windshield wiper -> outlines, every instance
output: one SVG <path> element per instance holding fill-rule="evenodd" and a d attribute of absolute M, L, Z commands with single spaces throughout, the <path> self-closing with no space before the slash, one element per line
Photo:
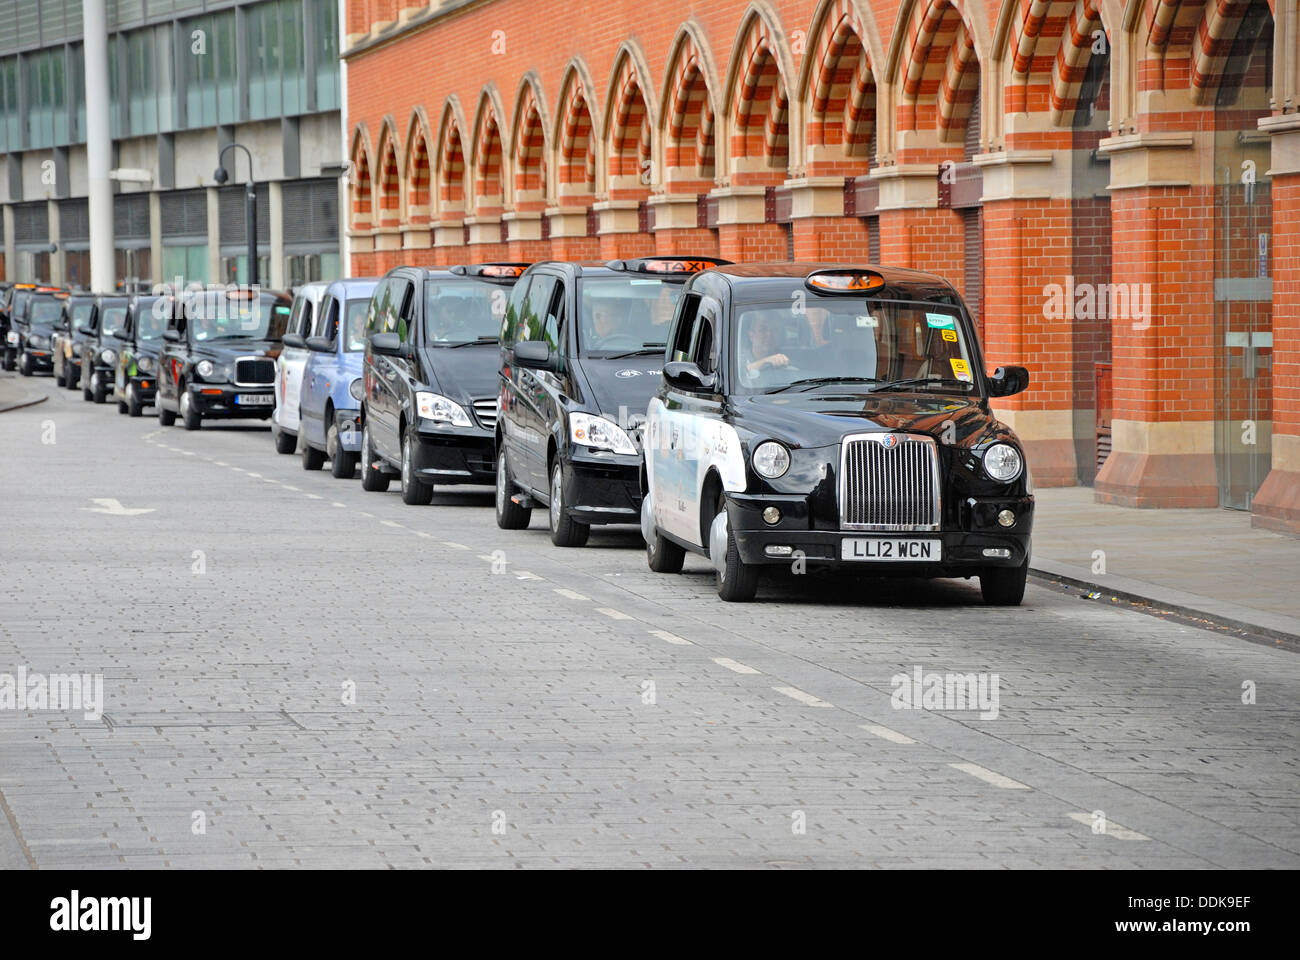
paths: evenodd
<path fill-rule="evenodd" d="M 856 376 L 823 376 L 825 377 L 805 378 L 799 379 L 773 390 L 767 391 L 769 393 L 779 393 L 797 386 L 803 386 L 808 389 L 821 385 L 835 383 L 876 383 L 876 378 Z"/>
<path fill-rule="evenodd" d="M 606 357 L 603 359 L 623 359 L 638 356 L 643 356 L 661 353 L 664 351 L 667 345 L 666 343 L 645 343 L 641 349 Z"/>
<path fill-rule="evenodd" d="M 477 339 L 450 344 L 446 345 L 445 349 L 454 349 L 472 345 L 477 345 L 490 342 L 497 342 L 499 338 L 495 335 L 480 335 Z"/>
<path fill-rule="evenodd" d="M 973 382 L 935 376 L 907 378 L 886 382 L 872 388 L 872 392 L 899 389 L 934 384 L 949 387 L 957 385 L 967 392 L 975 386 Z"/>

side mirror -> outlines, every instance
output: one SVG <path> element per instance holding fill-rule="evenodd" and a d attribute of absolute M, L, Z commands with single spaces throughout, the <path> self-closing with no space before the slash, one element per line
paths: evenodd
<path fill-rule="evenodd" d="M 523 341 L 516 344 L 514 350 L 514 360 L 517 365 L 525 368 L 549 370 L 554 369 L 556 365 L 553 359 L 551 348 L 545 341 Z"/>
<path fill-rule="evenodd" d="M 705 374 L 695 363 L 684 361 L 673 361 L 666 364 L 663 369 L 663 374 L 666 381 L 670 386 L 690 391 L 704 391 L 711 390 L 715 387 L 717 378 L 715 374 Z"/>
<path fill-rule="evenodd" d="M 95 331 L 90 327 L 84 324 L 82 324 L 77 326 L 76 331 L 82 335 L 93 336 Z"/>
<path fill-rule="evenodd" d="M 334 349 L 334 342 L 328 338 L 314 336 L 305 339 L 305 345 L 308 350 L 313 352 L 328 353 L 332 353 Z M 286 344 L 288 340 L 286 336 L 285 340 Z"/>
<path fill-rule="evenodd" d="M 170 342 L 181 342 L 181 337 L 179 331 L 173 328 L 170 328 L 164 331 L 163 338 Z"/>
<path fill-rule="evenodd" d="M 1028 370 L 1021 366 L 1007 366 L 997 368 L 989 379 L 990 391 L 992 396 L 1002 397 L 1014 395 L 1024 391 L 1029 386 L 1030 378 Z"/>
<path fill-rule="evenodd" d="M 370 345 L 374 354 L 385 356 L 398 357 L 402 355 L 402 341 L 397 333 L 381 333 L 373 335 L 370 339 Z"/>
<path fill-rule="evenodd" d="M 282 343 L 284 347 L 299 349 L 306 349 L 306 345 L 305 338 L 299 334 L 285 334 L 282 338 Z"/>

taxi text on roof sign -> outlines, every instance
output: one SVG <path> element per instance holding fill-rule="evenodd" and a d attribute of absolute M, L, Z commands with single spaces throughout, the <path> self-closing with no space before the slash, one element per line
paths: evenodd
<path fill-rule="evenodd" d="M 654 259 L 644 261 L 641 265 L 641 270 L 650 273 L 697 273 L 715 266 L 715 262 L 702 260 L 678 260 Z"/>
<path fill-rule="evenodd" d="M 489 264 L 481 267 L 477 271 L 481 276 L 492 277 L 518 277 L 522 275 L 526 269 L 526 266 L 521 264 Z"/>
<path fill-rule="evenodd" d="M 811 287 L 828 292 L 847 293 L 858 293 L 874 290 L 884 286 L 884 278 L 879 274 L 869 271 L 842 270 L 844 271 L 827 271 L 810 274 L 806 282 Z"/>

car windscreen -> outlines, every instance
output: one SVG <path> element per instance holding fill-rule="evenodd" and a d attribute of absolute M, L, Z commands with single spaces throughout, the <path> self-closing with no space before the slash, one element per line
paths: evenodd
<path fill-rule="evenodd" d="M 101 336 L 121 336 L 124 330 L 127 309 L 125 305 L 113 305 L 102 308 L 100 326 Z"/>
<path fill-rule="evenodd" d="M 759 393 L 790 389 L 841 389 L 857 383 L 863 391 L 891 386 L 966 393 L 974 387 L 972 353 L 955 307 L 940 304 L 873 300 L 850 297 L 821 297 L 810 294 L 797 300 L 736 304 L 732 352 L 733 382 L 738 393 Z M 925 381 L 910 385 L 899 381 Z"/>
<path fill-rule="evenodd" d="M 678 282 L 632 276 L 582 278 L 579 301 L 580 323 L 578 333 L 580 355 L 586 356 L 608 357 L 635 352 L 662 350 L 666 345 L 673 314 L 684 285 Z"/>
<path fill-rule="evenodd" d="M 61 319 L 64 304 L 62 300 L 47 297 L 37 299 L 32 303 L 29 318 L 31 323 L 51 325 L 55 324 Z"/>
<path fill-rule="evenodd" d="M 76 331 L 79 326 L 83 325 L 87 325 L 94 329 L 94 303 L 78 303 L 72 305 L 69 309 L 72 330 Z"/>
<path fill-rule="evenodd" d="M 366 298 L 346 301 L 344 312 L 344 350 L 348 352 L 357 352 L 364 351 L 366 345 L 365 334 L 365 328 L 370 300 Z"/>
<path fill-rule="evenodd" d="M 174 301 L 170 297 L 138 302 L 136 307 L 135 336 L 138 341 L 148 341 L 160 338 L 166 329 L 171 311 L 174 307 Z"/>
<path fill-rule="evenodd" d="M 245 298 L 230 297 L 220 292 L 206 292 L 189 297 L 185 310 L 192 339 L 198 341 L 241 339 L 280 339 L 283 335 L 291 308 L 269 297 Z"/>
<path fill-rule="evenodd" d="M 23 312 L 27 303 L 33 295 L 29 292 L 18 292 L 14 297 L 11 309 L 11 315 L 15 318 L 19 318 L 23 316 Z"/>
<path fill-rule="evenodd" d="M 471 278 L 439 278 L 426 280 L 424 285 L 425 305 L 425 339 L 434 344 L 451 344 L 498 338 L 510 293 L 510 287 L 500 284 Z"/>

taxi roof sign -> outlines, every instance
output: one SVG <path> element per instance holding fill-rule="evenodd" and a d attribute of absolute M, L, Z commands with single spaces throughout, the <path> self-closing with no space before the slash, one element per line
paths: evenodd
<path fill-rule="evenodd" d="M 451 273 L 462 276 L 475 276 L 496 279 L 518 279 L 531 264 L 515 262 L 495 262 L 476 265 L 458 265 L 450 268 Z"/>
<path fill-rule="evenodd" d="M 729 265 L 730 261 L 709 257 L 686 257 L 659 256 L 641 258 L 609 261 L 606 265 L 609 269 L 619 271 L 677 275 L 698 273 L 716 266 Z"/>
<path fill-rule="evenodd" d="M 860 294 L 874 291 L 885 286 L 884 277 L 878 273 L 868 270 L 843 269 L 818 271 L 809 275 L 806 279 L 807 286 L 822 292 L 845 294 Z"/>

